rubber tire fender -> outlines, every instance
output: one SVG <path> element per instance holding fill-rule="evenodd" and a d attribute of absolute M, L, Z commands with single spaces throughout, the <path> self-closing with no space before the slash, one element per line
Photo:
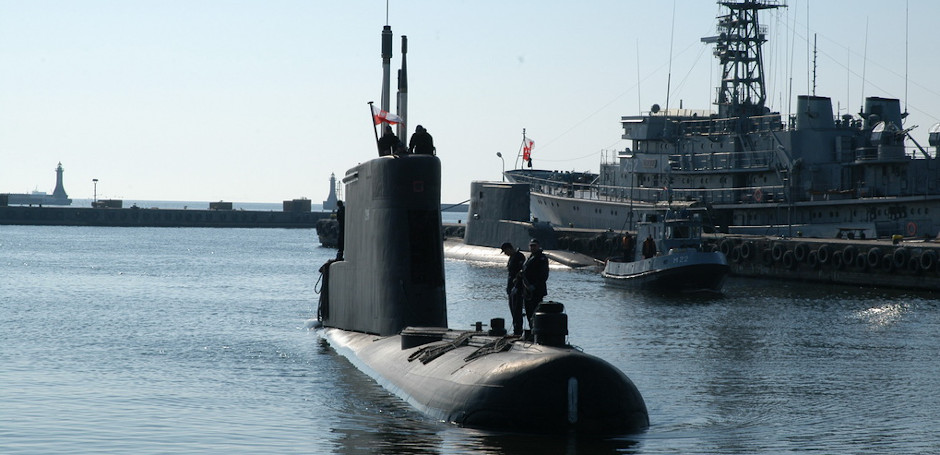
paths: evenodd
<path fill-rule="evenodd" d="M 937 262 L 937 256 L 935 252 L 930 250 L 923 252 L 920 256 L 920 265 L 921 269 L 925 271 L 929 271 L 933 270 L 936 266 Z"/>
<path fill-rule="evenodd" d="M 833 254 L 832 248 L 827 244 L 822 244 L 817 250 L 817 258 L 820 264 L 827 264 L 831 258 Z"/>
<path fill-rule="evenodd" d="M 775 262 L 781 261 L 783 256 L 787 251 L 786 247 L 781 243 L 775 243 L 772 248 L 772 257 Z"/>
<path fill-rule="evenodd" d="M 837 270 L 843 270 L 845 266 L 843 259 L 842 251 L 835 251 L 832 255 L 828 262 Z"/>
<path fill-rule="evenodd" d="M 854 246 L 850 245 L 845 247 L 842 251 L 842 259 L 846 266 L 851 266 L 855 265 L 855 261 L 857 258 L 857 250 Z"/>
<path fill-rule="evenodd" d="M 794 252 L 795 260 L 800 263 L 805 262 L 807 258 L 809 252 L 809 248 L 807 244 L 803 243 L 798 243 L 794 248 Z"/>
<path fill-rule="evenodd" d="M 756 252 L 756 247 L 754 243 L 749 241 L 743 243 L 740 247 L 741 253 L 741 258 L 746 261 L 751 260 Z"/>
<path fill-rule="evenodd" d="M 806 258 L 806 263 L 810 268 L 814 269 L 818 269 L 819 265 L 818 257 L 817 255 L 817 251 L 814 250 L 809 252 Z"/>
<path fill-rule="evenodd" d="M 797 263 L 795 255 L 792 251 L 786 251 L 781 258 L 781 262 L 783 266 L 787 269 L 792 270 L 796 268 Z"/>
<path fill-rule="evenodd" d="M 868 258 L 868 254 L 860 252 L 856 255 L 855 264 L 857 268 L 864 271 L 868 269 L 869 265 Z"/>
<path fill-rule="evenodd" d="M 906 266 L 908 271 L 917 275 L 921 274 L 922 270 L 920 266 L 920 258 L 912 256 L 909 260 Z"/>
<path fill-rule="evenodd" d="M 874 247 L 868 250 L 867 257 L 868 264 L 871 268 L 875 268 L 881 265 L 882 257 L 883 257 L 881 249 L 877 247 Z"/>
<path fill-rule="evenodd" d="M 883 256 L 881 263 L 881 269 L 886 272 L 890 273 L 894 271 L 895 267 L 895 262 L 892 254 L 886 252 Z"/>
<path fill-rule="evenodd" d="M 892 258 L 894 262 L 894 266 L 897 268 L 903 268 L 907 266 L 908 261 L 910 257 L 910 251 L 905 247 L 898 247 L 892 254 Z"/>

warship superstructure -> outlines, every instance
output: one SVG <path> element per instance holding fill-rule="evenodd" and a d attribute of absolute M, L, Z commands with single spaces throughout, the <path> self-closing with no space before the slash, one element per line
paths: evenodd
<path fill-rule="evenodd" d="M 633 141 L 630 148 L 618 153 L 616 161 L 601 163 L 598 175 L 588 175 L 518 169 L 505 172 L 510 181 L 531 183 L 531 211 L 545 221 L 564 226 L 609 229 L 634 228 L 646 204 L 662 201 L 691 201 L 708 208 L 712 221 L 722 232 L 830 237 L 843 228 L 861 229 L 880 237 L 898 234 L 910 237 L 935 237 L 940 229 L 940 162 L 936 159 L 940 142 L 940 123 L 930 128 L 928 150 L 911 137 L 899 99 L 869 96 L 857 115 L 834 116 L 830 98 L 812 95 L 797 96 L 796 112 L 787 118 L 767 107 L 761 46 L 767 41 L 766 30 L 759 22 L 760 11 L 786 6 L 773 0 L 719 1 L 726 13 L 718 17 L 718 34 L 701 40 L 714 46 L 714 54 L 721 66 L 721 80 L 715 103 L 718 112 L 652 108 L 647 115 L 622 116 L 623 138 Z"/>

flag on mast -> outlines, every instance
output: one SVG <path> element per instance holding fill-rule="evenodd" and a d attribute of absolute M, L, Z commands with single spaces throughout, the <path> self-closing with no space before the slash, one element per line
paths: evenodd
<path fill-rule="evenodd" d="M 371 105 L 373 114 L 374 124 L 378 125 L 382 123 L 386 123 L 394 125 L 402 122 L 402 118 L 395 114 L 385 111 L 374 105 Z"/>
<path fill-rule="evenodd" d="M 531 161 L 532 161 L 531 157 L 532 151 L 534 148 L 534 140 L 528 138 L 524 138 L 523 147 L 523 161 L 528 162 L 529 167 L 532 167 Z"/>

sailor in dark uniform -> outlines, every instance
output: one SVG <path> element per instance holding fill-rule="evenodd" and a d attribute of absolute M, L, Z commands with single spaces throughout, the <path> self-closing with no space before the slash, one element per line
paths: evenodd
<path fill-rule="evenodd" d="M 512 319 L 513 329 L 513 335 L 521 335 L 523 332 L 523 309 L 524 287 L 520 273 L 523 268 L 526 259 L 522 252 L 518 250 L 509 242 L 504 242 L 501 247 L 502 252 L 509 257 L 507 264 L 508 276 L 506 289 L 509 300 L 509 306 Z"/>
<path fill-rule="evenodd" d="M 422 125 L 418 125 L 415 132 L 411 137 L 409 143 L 409 152 L 416 154 L 424 154 L 431 155 L 435 154 L 435 148 L 433 144 L 433 138 Z"/>
<path fill-rule="evenodd" d="M 522 273 L 526 288 L 524 303 L 526 317 L 528 318 L 530 327 L 532 327 L 532 320 L 536 309 L 543 299 L 547 294 L 547 281 L 549 274 L 549 268 L 548 259 L 543 253 L 538 241 L 532 238 L 529 245 L 531 254 L 524 264 Z"/>
<path fill-rule="evenodd" d="M 644 259 L 648 259 L 654 257 L 657 253 L 657 249 L 654 241 L 650 235 L 644 242 L 642 247 L 642 251 Z"/>
<path fill-rule="evenodd" d="M 378 140 L 379 156 L 386 156 L 395 153 L 401 146 L 401 142 L 395 134 L 391 126 L 386 125 L 384 135 Z"/>
<path fill-rule="evenodd" d="M 343 201 L 337 201 L 337 205 L 336 218 L 338 223 L 337 240 L 338 250 L 336 260 L 343 260 L 344 248 L 345 226 L 345 207 Z"/>

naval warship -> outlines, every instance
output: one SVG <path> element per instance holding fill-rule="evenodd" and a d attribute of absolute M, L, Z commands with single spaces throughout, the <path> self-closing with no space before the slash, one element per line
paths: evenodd
<path fill-rule="evenodd" d="M 655 104 L 647 115 L 622 116 L 623 139 L 633 141 L 613 162 L 601 163 L 599 173 L 517 169 L 504 173 L 510 181 L 530 184 L 532 214 L 555 225 L 602 229 L 633 229 L 655 202 L 686 201 L 707 208 L 712 223 L 723 232 L 755 234 L 830 237 L 849 229 L 875 236 L 935 237 L 940 229 L 940 161 L 936 158 L 940 140 L 940 123 L 929 128 L 929 151 L 913 140 L 898 98 L 867 97 L 858 115 L 834 116 L 831 98 L 812 95 L 798 95 L 796 113 L 787 117 L 766 107 L 762 45 L 767 41 L 766 30 L 759 21 L 760 12 L 786 6 L 774 0 L 722 0 L 717 35 L 701 39 L 712 46 L 722 72 L 716 100 L 717 112 L 685 109 L 662 109 Z"/>

